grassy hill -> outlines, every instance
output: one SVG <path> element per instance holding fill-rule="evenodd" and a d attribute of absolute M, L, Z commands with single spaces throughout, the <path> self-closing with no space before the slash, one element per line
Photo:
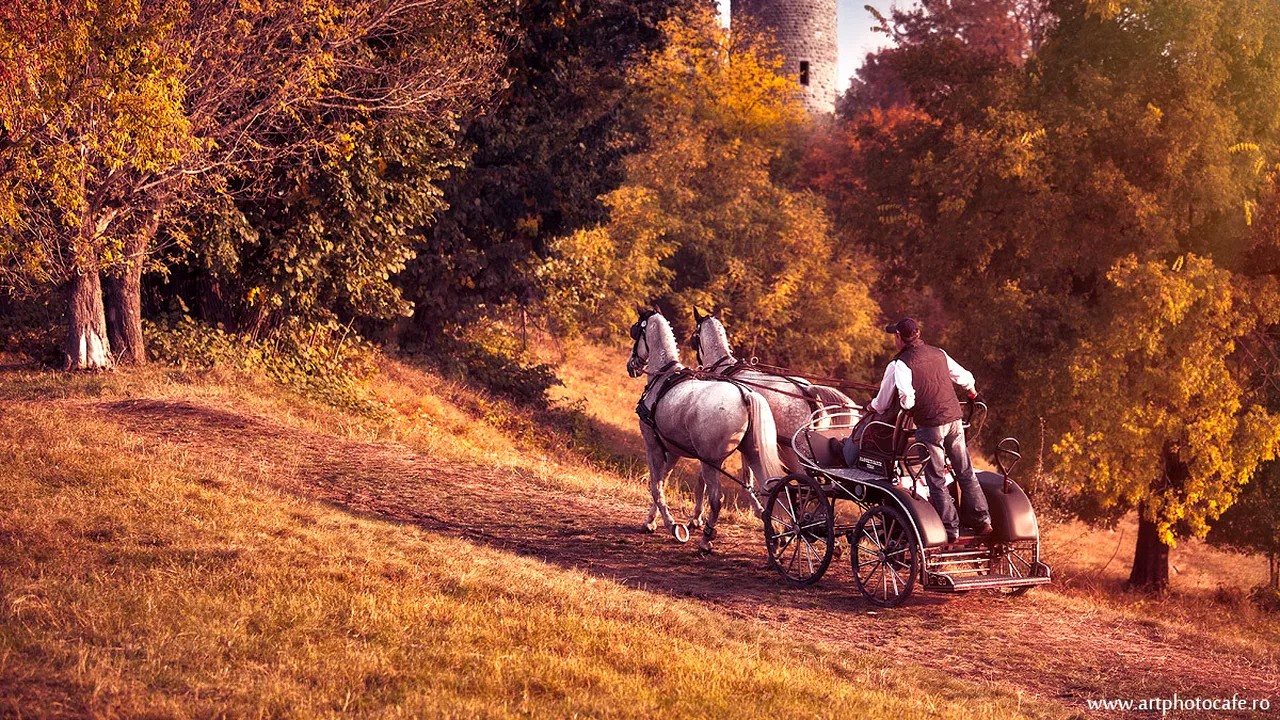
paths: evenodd
<path fill-rule="evenodd" d="M 1 375 L 0 464 L 6 469 L 0 485 L 0 708 L 21 716 L 325 716 L 349 713 L 416 716 L 773 717 L 871 715 L 962 717 L 1054 716 L 1054 708 L 912 667 L 885 674 L 871 658 L 844 655 L 802 638 L 777 638 L 755 623 L 729 618 L 700 603 L 644 590 L 276 489 L 244 458 L 195 456 L 123 429 L 113 416 L 140 397 L 165 408 L 199 406 L 226 409 L 228 422 L 267 421 L 331 437 L 387 444 L 443 464 L 462 457 L 492 477 L 519 472 L 582 491 L 621 481 L 570 457 L 553 461 L 528 444 L 513 446 L 448 398 L 463 389 L 389 361 L 376 392 L 396 413 L 376 421 L 318 407 L 264 383 L 213 375 L 197 380 L 161 369 L 128 376 L 65 376 L 17 371 Z"/>
<path fill-rule="evenodd" d="M 1276 667 L 1277 626 L 1240 605 L 1238 619 L 1212 626 L 1193 618 L 1210 600 L 1164 600 L 1166 620 L 1155 621 L 1146 600 L 1112 599 L 1098 588 L 1038 593 L 1016 601 L 985 597 L 920 602 L 889 615 L 866 609 L 839 577 L 810 590 L 786 590 L 763 568 L 754 518 L 738 515 L 725 529 L 724 552 L 706 559 L 666 538 L 636 532 L 648 499 L 637 465 L 626 459 L 626 416 L 638 390 L 615 366 L 612 349 L 587 347 L 564 391 L 587 399 L 580 412 L 533 413 L 397 361 L 384 359 L 370 392 L 383 411 L 362 415 L 326 407 L 257 377 L 156 368 L 128 374 L 70 376 L 27 369 L 0 370 L 0 706 L 12 716 L 193 717 L 217 716 L 638 717 L 1062 717 L 1080 714 L 1081 697 L 1107 689 L 1261 687 Z M 1054 657 L 1044 654 L 1047 633 L 1081 640 Z M 1148 678 L 1128 667 L 1158 653 L 1169 661 Z"/>

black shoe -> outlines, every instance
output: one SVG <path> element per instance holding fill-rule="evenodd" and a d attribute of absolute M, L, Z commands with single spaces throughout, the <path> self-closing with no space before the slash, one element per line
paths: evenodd
<path fill-rule="evenodd" d="M 959 538 L 959 530 L 955 531 L 947 530 L 947 543 L 952 544 L 957 542 Z"/>
<path fill-rule="evenodd" d="M 990 534 L 994 531 L 989 521 L 978 521 L 976 522 L 963 522 L 962 526 L 967 529 L 971 530 L 973 534 L 978 536 Z"/>

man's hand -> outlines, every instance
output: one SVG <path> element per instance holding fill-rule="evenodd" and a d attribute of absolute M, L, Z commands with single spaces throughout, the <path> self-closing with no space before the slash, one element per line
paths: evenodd
<path fill-rule="evenodd" d="M 979 395 L 978 391 L 974 388 L 968 392 L 968 396 L 971 401 L 978 401 Z"/>

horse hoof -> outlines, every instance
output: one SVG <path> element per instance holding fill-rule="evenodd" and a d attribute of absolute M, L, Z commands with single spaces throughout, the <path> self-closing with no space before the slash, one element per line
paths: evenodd
<path fill-rule="evenodd" d="M 695 518 L 688 523 L 688 527 L 691 529 L 698 529 L 703 526 L 704 522 L 701 518 Z"/>
<path fill-rule="evenodd" d="M 642 525 L 641 532 L 648 534 L 654 534 L 656 531 L 656 523 L 649 524 Z"/>
<path fill-rule="evenodd" d="M 672 532 L 675 539 L 681 543 L 685 543 L 689 540 L 690 536 L 689 530 L 687 526 L 678 524 L 672 526 Z"/>
<path fill-rule="evenodd" d="M 712 542 L 704 540 L 699 543 L 698 546 L 699 553 L 708 555 L 714 553 Z"/>

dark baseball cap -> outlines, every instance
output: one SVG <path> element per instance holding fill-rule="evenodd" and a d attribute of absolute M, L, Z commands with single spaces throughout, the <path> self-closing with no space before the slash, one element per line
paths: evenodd
<path fill-rule="evenodd" d="M 920 333 L 920 325 L 915 319 L 907 317 L 902 319 L 895 323 L 885 327 L 886 333 L 896 334 L 906 341 L 917 337 Z"/>

